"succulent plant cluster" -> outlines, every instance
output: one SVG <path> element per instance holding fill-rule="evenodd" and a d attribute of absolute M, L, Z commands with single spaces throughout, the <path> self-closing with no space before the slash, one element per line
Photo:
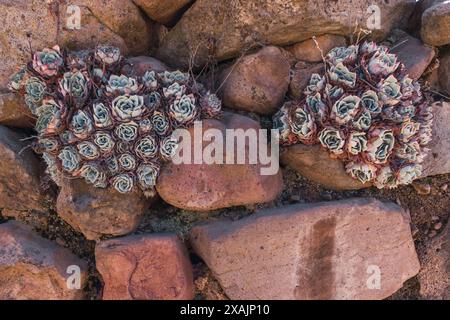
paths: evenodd
<path fill-rule="evenodd" d="M 329 153 L 332 158 L 340 159 L 345 164 L 346 172 L 352 177 L 364 183 L 372 183 L 379 188 L 394 188 L 400 185 L 408 184 L 421 175 L 423 161 L 428 151 L 426 147 L 432 137 L 432 108 L 422 93 L 419 83 L 411 79 L 406 73 L 403 65 L 387 47 L 370 42 L 366 42 L 360 45 L 333 48 L 324 58 L 324 74 L 312 74 L 309 82 L 300 99 L 286 102 L 274 117 L 274 125 L 279 131 L 282 145 L 290 145 L 300 143 L 309 145 L 320 143 Z"/>
<path fill-rule="evenodd" d="M 208 92 L 187 74 L 179 71 L 157 73 L 148 70 L 143 76 L 124 75 L 120 72 L 127 63 L 117 47 L 99 46 L 93 50 L 66 52 L 56 46 L 34 53 L 32 61 L 11 77 L 10 89 L 24 95 L 27 106 L 37 118 L 35 128 L 38 136 L 34 149 L 41 153 L 47 165 L 47 171 L 58 185 L 62 176 L 82 178 L 96 187 L 104 188 L 111 185 L 119 192 L 126 193 L 139 186 L 147 196 L 153 195 L 161 163 L 170 159 L 176 151 L 178 142 L 171 133 L 177 128 L 188 126 L 200 118 L 219 116 L 221 109 L 221 102 L 215 95 Z"/>

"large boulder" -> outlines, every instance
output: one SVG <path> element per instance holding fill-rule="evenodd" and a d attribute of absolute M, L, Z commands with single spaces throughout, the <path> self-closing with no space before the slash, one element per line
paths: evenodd
<path fill-rule="evenodd" d="M 25 211 L 31 210 L 46 211 L 45 203 L 49 199 L 44 194 L 40 182 L 41 166 L 39 160 L 30 148 L 30 141 L 26 140 L 27 136 L 19 133 L 1 125 L 0 128 L 0 208 L 5 208 L 10 210 Z"/>
<path fill-rule="evenodd" d="M 87 282 L 87 266 L 86 262 L 77 257 L 68 250 L 48 240 L 41 237 L 28 226 L 15 221 L 11 221 L 0 225 L 0 300 L 21 300 L 25 299 L 36 300 L 66 300 L 83 299 L 84 295 L 83 290 Z"/>
<path fill-rule="evenodd" d="M 193 273 L 192 268 L 186 248 L 177 236 L 173 234 L 153 234 L 149 235 L 138 235 L 109 240 L 98 243 L 95 250 L 96 264 L 105 284 L 103 292 L 103 300 L 126 300 L 130 299 L 147 300 L 185 300 L 194 298 Z"/>
<path fill-rule="evenodd" d="M 190 235 L 190 240 L 196 253 L 202 257 L 220 283 L 228 297 L 234 299 L 384 299 L 400 289 L 404 282 L 418 273 L 420 267 L 410 230 L 409 217 L 403 209 L 392 203 L 383 203 L 373 199 L 359 198 L 339 201 L 310 204 L 295 205 L 271 209 L 234 222 L 217 221 L 194 227 Z"/>
<path fill-rule="evenodd" d="M 381 18 L 380 29 L 374 29 L 372 36 L 378 39 L 382 38 L 411 14 L 416 1 L 412 0 L 366 0 L 362 1 L 342 0 L 333 1 L 323 0 L 300 0 L 287 2 L 283 0 L 262 0 L 240 1 L 226 0 L 222 1 L 208 0 L 197 0 L 184 14 L 180 21 L 166 36 L 158 51 L 163 60 L 175 67 L 201 67 L 213 56 L 220 61 L 239 56 L 243 49 L 262 43 L 267 44 L 284 46 L 308 39 L 312 37 L 327 33 L 341 35 L 352 34 L 357 26 L 355 22 L 361 27 L 367 29 L 371 15 L 369 6 L 375 5 L 379 6 Z"/>
<path fill-rule="evenodd" d="M 263 169 L 269 169 L 270 165 L 261 163 L 261 158 L 257 158 L 254 164 L 250 163 L 249 151 L 253 145 L 250 139 L 245 139 L 245 147 L 234 152 L 234 164 L 226 164 L 226 158 L 231 156 L 224 152 L 224 163 L 215 163 L 209 164 L 204 161 L 200 164 L 194 164 L 195 144 L 202 146 L 202 155 L 210 143 L 196 139 L 195 130 L 191 127 L 188 133 L 199 143 L 191 142 L 191 162 L 178 164 L 168 163 L 162 168 L 157 183 L 157 190 L 162 199 L 172 205 L 186 210 L 207 211 L 234 206 L 255 204 L 273 201 L 282 190 L 282 177 L 281 170 L 265 174 Z M 258 138 L 259 123 L 247 117 L 235 114 L 227 113 L 221 121 L 215 120 L 202 120 L 202 127 L 204 133 L 209 129 L 213 129 L 221 135 L 225 146 L 227 142 L 226 130 L 237 133 L 242 138 L 245 132 L 254 132 Z M 242 164 L 237 163 L 237 158 L 241 151 L 245 153 Z M 271 159 L 277 163 L 272 163 L 278 169 L 278 158 L 275 154 Z M 245 130 L 241 133 L 234 131 L 239 129 Z M 237 145 L 237 139 L 234 139 L 233 146 Z"/>
<path fill-rule="evenodd" d="M 165 25 L 172 25 L 182 13 L 184 7 L 185 7 L 194 0 L 133 0 L 151 19 Z"/>
<path fill-rule="evenodd" d="M 297 60 L 308 62 L 318 62 L 322 61 L 322 54 L 326 55 L 332 48 L 346 46 L 346 41 L 345 37 L 331 34 L 327 34 L 316 37 L 315 40 L 311 39 L 297 43 L 286 48 L 288 51 L 292 53 Z"/>
<path fill-rule="evenodd" d="M 0 0 L 0 44 L 0 89 L 5 88 L 11 74 L 15 72 L 18 67 L 30 59 L 31 50 L 37 50 L 57 44 L 73 49 L 84 49 L 103 43 L 115 45 L 122 49 L 123 53 L 136 55 L 147 53 L 151 45 L 150 27 L 148 23 L 143 17 L 138 7 L 130 0 L 97 1 L 93 0 L 82 0 L 75 2 L 80 11 L 80 29 L 73 29 L 69 28 L 76 22 L 76 13 L 67 7 L 73 3 L 61 1 L 21 0 L 16 1 Z"/>
<path fill-rule="evenodd" d="M 145 211 L 149 206 L 152 200 L 145 198 L 143 194 L 137 190 L 127 194 L 122 194 L 111 188 L 106 189 L 98 188 L 88 185 L 83 179 L 62 179 L 62 185 L 57 200 L 56 204 L 58 215 L 75 229 L 81 232 L 88 240 L 98 239 L 105 235 L 112 235 L 116 236 L 128 234 L 135 230 L 138 226 Z"/>
<path fill-rule="evenodd" d="M 450 2 L 446 1 L 445 2 L 436 4 L 430 7 L 424 11 L 422 17 L 421 36 L 423 41 L 427 44 L 435 46 L 442 46 L 450 43 Z"/>
<path fill-rule="evenodd" d="M 253 54 L 245 56 L 234 64 L 224 70 L 221 74 L 222 87 L 221 94 L 223 104 L 229 108 L 262 114 L 272 114 L 276 112 L 281 105 L 283 101 L 289 85 L 289 78 L 290 66 L 288 61 L 280 48 L 270 46 L 264 48 Z"/>
<path fill-rule="evenodd" d="M 22 128 L 29 128 L 33 127 L 35 122 L 35 118 L 25 104 L 23 97 L 19 95 L 12 93 L 0 93 L 0 124 L 6 126 Z"/>

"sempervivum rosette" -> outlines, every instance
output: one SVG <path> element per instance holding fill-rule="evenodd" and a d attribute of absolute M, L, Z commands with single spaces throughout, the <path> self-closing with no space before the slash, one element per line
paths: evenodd
<path fill-rule="evenodd" d="M 221 102 L 217 96 L 207 91 L 186 73 L 178 71 L 167 71 L 159 73 L 148 71 L 142 76 L 124 75 L 120 73 L 127 62 L 122 57 L 118 48 L 107 46 L 98 46 L 93 50 L 64 53 L 57 47 L 36 52 L 33 56 L 33 60 L 11 77 L 9 88 L 23 96 L 28 107 L 36 117 L 37 141 L 32 145 L 35 151 L 42 154 L 47 167 L 46 171 L 57 184 L 61 185 L 61 178 L 65 176 L 84 179 L 87 183 L 100 188 L 111 187 L 122 193 L 129 193 L 135 188 L 141 189 L 146 196 L 153 196 L 159 171 L 159 164 L 165 161 L 170 161 L 178 146 L 177 140 L 171 136 L 176 128 L 190 126 L 195 120 L 219 116 L 221 111 Z"/>
<path fill-rule="evenodd" d="M 433 116 L 430 104 L 422 93 L 419 84 L 407 75 L 404 67 L 395 54 L 389 52 L 388 48 L 372 42 L 366 42 L 360 45 L 334 48 L 325 57 L 325 74 L 312 74 L 306 89 L 300 94 L 299 101 L 288 101 L 273 117 L 274 127 L 279 130 L 281 145 L 286 146 L 297 143 L 312 144 L 321 144 L 332 158 L 337 158 L 341 160 L 350 176 L 364 183 L 371 183 L 380 188 L 392 188 L 409 183 L 421 175 L 421 164 L 429 151 L 425 146 L 431 141 Z M 314 131 L 310 139 L 304 135 Z"/>

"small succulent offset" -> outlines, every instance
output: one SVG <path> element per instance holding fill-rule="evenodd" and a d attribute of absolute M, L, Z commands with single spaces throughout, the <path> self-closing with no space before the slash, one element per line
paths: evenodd
<path fill-rule="evenodd" d="M 63 176 L 81 178 L 96 187 L 103 188 L 111 186 L 121 193 L 127 193 L 139 187 L 147 197 L 155 194 L 154 188 L 160 171 L 161 162 L 170 161 L 178 147 L 178 140 L 173 137 L 172 132 L 179 127 L 185 127 L 202 118 L 218 117 L 221 113 L 221 101 L 216 95 L 212 94 L 187 74 L 179 71 L 156 73 L 150 69 L 142 77 L 134 74 L 124 75 L 120 72 L 127 63 L 117 47 L 99 46 L 93 50 L 86 50 L 75 52 L 67 52 L 56 46 L 34 53 L 32 61 L 12 76 L 9 89 L 23 95 L 30 110 L 37 118 L 35 128 L 38 135 L 34 150 L 41 153 L 47 165 L 47 173 L 59 185 Z M 404 135 L 408 134 L 408 128 L 404 128 Z"/>
<path fill-rule="evenodd" d="M 327 150 L 331 157 L 343 161 L 348 175 L 364 183 L 371 183 L 380 188 L 392 188 L 410 183 L 421 175 L 422 168 L 421 164 L 429 151 L 425 146 L 432 140 L 432 108 L 422 93 L 419 83 L 411 79 L 406 73 L 403 64 L 397 60 L 397 56 L 389 52 L 389 48 L 370 42 L 366 42 L 360 45 L 333 48 L 325 57 L 325 74 L 313 74 L 300 99 L 286 102 L 274 117 L 274 127 L 279 130 L 282 145 L 287 146 L 299 143 L 308 144 L 320 144 Z"/>

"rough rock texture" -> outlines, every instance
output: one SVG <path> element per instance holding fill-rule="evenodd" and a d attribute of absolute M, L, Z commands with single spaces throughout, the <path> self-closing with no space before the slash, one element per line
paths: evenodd
<path fill-rule="evenodd" d="M 440 88 L 448 94 L 450 95 L 450 51 L 446 53 L 441 57 L 440 58 L 440 63 L 438 72 Z"/>
<path fill-rule="evenodd" d="M 181 19 L 165 38 L 159 50 L 159 54 L 165 62 L 175 67 L 188 67 L 195 53 L 195 67 L 200 67 L 206 63 L 211 53 L 220 61 L 238 56 L 243 49 L 260 43 L 284 46 L 308 39 L 315 35 L 319 35 L 328 33 L 340 35 L 351 34 L 355 29 L 355 22 L 367 30 L 367 21 L 371 14 L 367 12 L 369 6 L 376 5 L 381 9 L 381 30 L 373 30 L 373 37 L 382 38 L 392 29 L 411 14 L 415 4 L 415 0 L 393 0 L 389 1 L 381 0 L 360 1 L 344 0 L 331 1 L 325 0 L 300 0 L 287 2 L 283 0 L 222 1 L 208 0 L 197 0 L 184 14 Z"/>
<path fill-rule="evenodd" d="M 450 43 L 450 2 L 446 1 L 447 2 L 436 4 L 424 11 L 422 18 L 421 36 L 423 41 L 427 44 L 437 46 L 442 46 Z"/>
<path fill-rule="evenodd" d="M 128 64 L 125 65 L 122 70 L 122 73 L 128 76 L 143 76 L 146 71 L 154 71 L 157 73 L 166 71 L 170 70 L 169 67 L 162 62 L 152 57 L 146 56 L 141 56 L 137 57 L 134 57 L 127 59 Z"/>
<path fill-rule="evenodd" d="M 35 121 L 33 116 L 25 104 L 23 97 L 12 93 L 0 93 L 0 124 L 7 126 L 23 128 L 30 128 L 34 126 Z"/>
<path fill-rule="evenodd" d="M 433 109 L 434 120 L 433 121 L 433 137 L 431 142 L 427 147 L 432 149 L 422 165 L 424 169 L 421 177 L 450 173 L 450 132 L 449 128 L 450 118 L 450 103 L 444 102 L 442 103 L 435 103 Z"/>
<path fill-rule="evenodd" d="M 136 4 L 153 20 L 166 25 L 172 25 L 181 13 L 182 9 L 191 2 L 194 0 L 132 0 Z"/>
<path fill-rule="evenodd" d="M 27 226 L 15 221 L 11 221 L 0 225 L 0 300 L 8 299 L 15 300 L 29 299 L 34 300 L 66 300 L 83 298 L 83 291 L 87 278 L 87 266 L 85 262 L 74 255 L 67 249 L 63 248 L 48 240 L 41 237 Z M 80 269 L 80 289 L 73 288 L 69 290 L 67 283 L 73 284 L 69 277 L 74 273 L 68 267 L 77 265 Z"/>
<path fill-rule="evenodd" d="M 388 297 L 400 288 L 406 280 L 417 274 L 420 266 L 414 246 L 409 225 L 409 216 L 399 207 L 392 203 L 383 203 L 373 199 L 361 198 L 304 205 L 295 205 L 271 209 L 234 222 L 215 222 L 194 227 L 191 232 L 191 241 L 194 249 L 213 271 L 229 298 L 234 299 L 382 299 Z M 379 289 L 373 287 L 374 272 L 381 272 L 381 281 Z"/>
<path fill-rule="evenodd" d="M 322 61 L 321 51 L 316 47 L 316 44 L 313 39 L 310 39 L 305 41 L 295 44 L 286 48 L 289 51 L 294 54 L 295 58 L 302 61 L 309 62 L 318 62 Z M 336 35 L 327 34 L 316 37 L 317 43 L 325 56 L 329 51 L 335 47 L 346 46 L 346 41 L 345 37 Z"/>
<path fill-rule="evenodd" d="M 303 176 L 330 189 L 339 190 L 349 190 L 365 188 L 372 185 L 369 183 L 363 184 L 359 181 L 350 177 L 346 172 L 343 164 L 340 160 L 330 158 L 328 152 L 319 145 L 315 145 L 309 146 L 301 144 L 297 144 L 284 149 L 280 156 L 281 163 L 290 167 L 298 172 Z"/>
<path fill-rule="evenodd" d="M 425 257 L 422 259 L 421 270 L 418 277 L 419 279 L 421 296 L 426 299 L 437 299 L 450 300 L 450 224 L 447 224 L 447 227 L 443 230 L 441 235 L 440 235 L 431 242 L 426 249 Z"/>
<path fill-rule="evenodd" d="M 80 30 L 67 29 L 67 25 L 71 26 L 75 16 L 67 7 L 73 3 L 53 0 L 48 1 L 36 0 L 0 0 L 0 7 L 0 56 L 0 89 L 5 88 L 11 74 L 21 65 L 30 59 L 30 45 L 33 50 L 38 50 L 44 47 L 52 46 L 57 43 L 72 49 L 92 47 L 99 43 L 108 43 L 120 47 L 125 54 L 132 54 L 136 55 L 146 53 L 150 47 L 150 28 L 148 23 L 143 17 L 138 7 L 130 0 L 97 1 L 93 0 L 80 0 L 75 3 L 80 9 L 81 17 Z"/>
<path fill-rule="evenodd" d="M 399 60 L 404 64 L 407 71 L 410 77 L 415 80 L 418 80 L 431 62 L 435 55 L 433 48 L 425 45 L 419 40 L 411 36 L 400 30 L 396 30 L 393 36 L 395 37 L 396 41 L 393 47 L 392 52 L 397 54 Z"/>
<path fill-rule="evenodd" d="M 221 94 L 222 100 L 224 105 L 230 108 L 263 114 L 273 114 L 280 106 L 288 89 L 289 83 L 289 74 L 290 66 L 288 61 L 280 48 L 270 46 L 264 48 L 253 54 L 247 55 L 223 71 L 220 78 L 223 83 Z"/>
<path fill-rule="evenodd" d="M 319 74 L 323 72 L 323 64 L 321 63 L 313 64 L 309 64 L 301 61 L 296 63 L 294 67 L 291 72 L 291 79 L 289 87 L 289 93 L 292 97 L 296 98 L 300 98 L 304 90 L 308 84 L 312 74 L 315 73 L 319 73 Z"/>
<path fill-rule="evenodd" d="M 96 265 L 103 278 L 105 284 L 103 294 L 103 299 L 112 300 L 136 299 L 141 300 L 185 300 L 194 298 L 193 277 L 192 267 L 185 247 L 175 234 L 152 234 L 150 235 L 140 235 L 132 236 L 100 242 L 95 248 Z"/>
<path fill-rule="evenodd" d="M 58 215 L 75 229 L 83 233 L 88 240 L 98 239 L 103 235 L 115 235 L 115 236 L 128 234 L 136 229 L 144 212 L 148 207 L 152 200 L 146 199 L 141 193 L 136 191 L 128 194 L 121 194 L 113 189 L 108 189 L 96 188 L 86 183 L 81 179 L 64 179 L 56 203 Z"/>
<path fill-rule="evenodd" d="M 41 169 L 39 161 L 29 147 L 30 142 L 28 140 L 20 141 L 27 137 L 3 126 L 0 127 L 0 208 L 4 208 L 21 211 L 31 210 L 46 211 L 44 204 L 47 199 L 41 189 L 39 180 Z"/>
<path fill-rule="evenodd" d="M 261 175 L 261 168 L 267 168 L 271 165 L 264 165 L 259 162 L 255 164 L 249 164 L 248 152 L 249 148 L 248 139 L 246 139 L 245 156 L 245 164 L 192 164 L 177 164 L 166 164 L 161 170 L 157 185 L 157 190 L 162 199 L 174 206 L 184 209 L 191 210 L 206 211 L 241 205 L 248 205 L 258 203 L 269 202 L 275 199 L 282 189 L 282 175 L 280 170 L 274 175 Z M 225 129 L 260 129 L 259 124 L 245 116 L 227 113 L 221 121 L 213 120 L 203 120 L 203 131 L 211 128 L 221 130 L 225 146 L 226 142 Z M 203 142 L 203 151 L 209 143 Z M 192 138 L 193 136 L 193 128 L 189 128 Z M 193 158 L 193 149 L 190 154 Z"/>

